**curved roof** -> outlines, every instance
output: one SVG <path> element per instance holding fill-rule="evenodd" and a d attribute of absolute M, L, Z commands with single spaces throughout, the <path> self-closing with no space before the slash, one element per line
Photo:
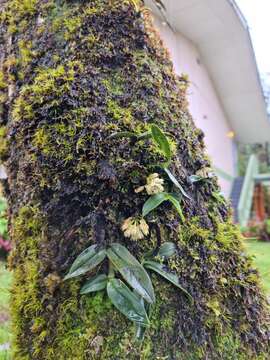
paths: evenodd
<path fill-rule="evenodd" d="M 267 114 L 266 105 L 262 89 L 247 22 L 233 0 L 163 0 L 167 10 L 167 17 L 172 27 L 194 43 L 198 49 L 215 87 L 229 122 L 236 135 L 236 139 L 243 143 L 255 143 L 270 141 L 270 121 Z M 153 8 L 153 2 L 148 0 L 147 4 Z M 152 10 L 158 15 L 157 9 Z"/>

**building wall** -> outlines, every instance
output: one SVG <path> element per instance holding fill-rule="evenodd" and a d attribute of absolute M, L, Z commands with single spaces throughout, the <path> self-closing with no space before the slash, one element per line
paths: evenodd
<path fill-rule="evenodd" d="M 204 65 L 199 53 L 194 44 L 178 32 L 172 32 L 168 26 L 164 26 L 158 18 L 155 18 L 155 23 L 160 32 L 161 36 L 170 52 L 174 65 L 176 73 L 180 74 L 183 73 L 188 74 L 191 85 L 188 92 L 191 113 L 197 126 L 203 130 L 205 134 L 205 140 L 208 152 L 213 163 L 214 167 L 221 169 L 226 173 L 232 176 L 236 176 L 236 165 L 235 144 L 233 139 L 229 138 L 228 133 L 232 130 L 227 120 L 221 104 L 207 70 Z M 230 193 L 231 187 L 231 182 L 220 176 L 220 184 L 223 192 L 227 197 Z"/>

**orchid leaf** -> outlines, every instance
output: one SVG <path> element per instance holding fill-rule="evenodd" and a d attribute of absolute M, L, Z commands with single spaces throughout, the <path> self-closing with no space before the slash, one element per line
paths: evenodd
<path fill-rule="evenodd" d="M 158 194 L 153 195 L 144 203 L 142 211 L 142 216 L 144 217 L 148 215 L 148 214 L 159 206 L 165 201 L 170 201 L 176 209 L 182 221 L 184 221 L 185 220 L 180 203 L 177 197 L 172 194 L 166 193 L 167 192 L 163 192 Z"/>
<path fill-rule="evenodd" d="M 177 211 L 183 223 L 185 221 L 185 217 L 184 217 L 180 203 L 178 199 L 178 198 L 171 194 L 168 194 L 168 198 L 167 200 L 171 202 Z"/>
<path fill-rule="evenodd" d="M 87 281 L 81 289 L 80 292 L 80 294 L 85 294 L 102 290 L 106 288 L 107 283 L 108 279 L 107 275 L 103 274 L 100 274 Z"/>
<path fill-rule="evenodd" d="M 189 175 L 189 180 L 191 184 L 196 183 L 198 182 L 207 180 L 207 179 L 202 177 L 198 175 L 191 175 L 190 177 Z"/>
<path fill-rule="evenodd" d="M 158 251 L 157 255 L 161 257 L 168 258 L 172 256 L 176 253 L 176 245 L 174 243 L 170 242 L 164 242 L 166 243 L 162 244 Z"/>
<path fill-rule="evenodd" d="M 168 200 L 168 194 L 163 192 L 163 193 L 156 194 L 151 196 L 145 203 L 143 206 L 142 215 L 144 217 L 146 216 L 155 209 L 163 203 L 163 202 Z"/>
<path fill-rule="evenodd" d="M 92 245 L 81 253 L 76 259 L 72 265 L 68 273 L 65 277 L 64 280 L 65 280 L 79 276 L 93 269 L 94 268 L 105 259 L 106 255 L 106 251 L 105 249 L 101 249 L 96 245 Z"/>
<path fill-rule="evenodd" d="M 168 168 L 164 168 L 164 172 L 165 171 L 169 178 L 175 186 L 179 189 L 183 196 L 184 196 L 189 199 L 191 199 L 189 195 L 188 195 L 184 189 L 175 177 Z"/>
<path fill-rule="evenodd" d="M 117 279 L 109 279 L 107 286 L 107 293 L 114 306 L 124 315 L 130 320 L 144 327 L 148 327 L 150 324 L 145 308 L 143 304 L 138 298 L 121 280 Z"/>
<path fill-rule="evenodd" d="M 154 261 L 153 261 L 148 260 L 144 262 L 144 267 L 153 271 L 154 271 L 166 279 L 174 285 L 183 291 L 188 298 L 193 301 L 193 299 L 191 295 L 180 285 L 178 276 L 175 274 L 167 272 L 164 268 L 164 265 Z"/>
<path fill-rule="evenodd" d="M 170 162 L 172 155 L 171 148 L 168 139 L 164 133 L 157 125 L 153 124 L 151 126 L 151 131 L 152 137 L 154 141 L 161 151 L 166 158 L 168 162 Z"/>
<path fill-rule="evenodd" d="M 125 247 L 120 244 L 114 243 L 107 251 L 107 255 L 114 266 L 120 273 L 130 286 L 149 303 L 155 303 L 155 296 L 153 286 L 151 280 L 149 276 L 143 267 L 138 261 Z"/>
<path fill-rule="evenodd" d="M 119 132 L 111 134 L 108 138 L 110 139 L 123 138 L 137 138 L 137 136 L 134 132 L 124 131 L 123 132 Z"/>

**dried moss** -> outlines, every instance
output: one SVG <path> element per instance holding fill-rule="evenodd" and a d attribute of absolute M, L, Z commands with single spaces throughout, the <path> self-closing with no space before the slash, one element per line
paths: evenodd
<path fill-rule="evenodd" d="M 90 359 L 175 359 L 180 360 L 219 359 L 260 360 L 269 358 L 269 314 L 265 298 L 250 259 L 244 255 L 238 230 L 231 222 L 230 210 L 220 195 L 216 177 L 192 185 L 187 178 L 199 172 L 206 172 L 211 164 L 204 150 L 203 135 L 194 125 L 188 110 L 186 96 L 188 80 L 185 76 L 176 77 L 166 51 L 152 28 L 146 12 L 138 13 L 130 2 L 102 0 L 80 1 L 11 0 L 6 2 L 1 18 L 0 32 L 4 33 L 7 29 L 14 34 L 10 54 L 6 56 L 3 73 L 0 78 L 1 91 L 6 94 L 6 80 L 15 84 L 14 100 L 8 103 L 6 95 L 2 97 L 6 125 L 0 129 L 1 146 L 0 155 L 8 170 L 9 184 L 6 190 L 10 208 L 10 230 L 14 248 L 10 261 L 15 277 L 12 300 L 14 335 L 14 358 L 19 360 Z M 134 328 L 111 304 L 103 293 L 86 297 L 78 294 L 83 279 L 66 283 L 61 281 L 75 257 L 90 244 L 97 243 L 105 245 L 115 241 L 122 243 L 139 259 L 145 251 L 156 247 L 159 241 L 173 241 L 177 246 L 177 254 L 163 265 L 178 274 L 182 284 L 194 297 L 194 305 L 190 304 L 182 293 L 159 278 L 153 277 L 157 291 L 157 301 L 152 314 L 152 327 L 147 331 L 143 344 L 134 343 Z M 126 217 L 139 215 L 146 198 L 145 193 L 137 194 L 133 190 L 144 182 L 149 173 L 162 171 L 153 165 L 165 160 L 149 140 L 132 143 L 129 139 L 109 137 L 113 133 L 119 131 L 146 132 L 152 122 L 157 124 L 166 132 L 173 149 L 173 161 L 171 169 L 190 197 L 182 202 L 186 222 L 181 223 L 171 206 L 165 202 L 148 220 L 151 231 L 149 238 L 139 242 L 132 242 L 123 237 L 119 226 Z M 165 185 L 169 192 L 176 190 L 167 179 Z M 156 235 L 159 228 L 161 239 Z"/>

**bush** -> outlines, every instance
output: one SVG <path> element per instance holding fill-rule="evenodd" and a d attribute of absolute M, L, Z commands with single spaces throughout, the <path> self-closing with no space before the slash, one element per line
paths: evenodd
<path fill-rule="evenodd" d="M 270 240 L 270 219 L 266 219 L 268 220 L 265 220 L 260 230 L 260 234 L 259 235 L 261 240 L 269 242 Z"/>

